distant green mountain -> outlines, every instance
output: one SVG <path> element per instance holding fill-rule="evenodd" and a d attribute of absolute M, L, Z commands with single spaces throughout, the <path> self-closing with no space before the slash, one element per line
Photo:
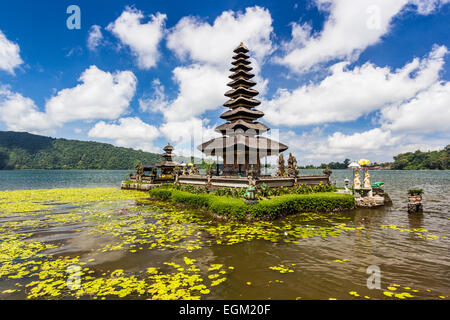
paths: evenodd
<path fill-rule="evenodd" d="M 393 169 L 406 170 L 436 169 L 442 170 L 446 170 L 450 169 L 450 145 L 447 145 L 443 150 L 423 152 L 419 150 L 412 152 L 403 153 L 393 157 L 394 161 L 392 165 Z"/>
<path fill-rule="evenodd" d="M 139 162 L 146 164 L 151 165 L 163 160 L 161 155 L 128 148 L 116 147 L 112 145 L 104 143 L 63 139 L 59 139 L 26 133 L 24 132 L 0 131 L 0 169 L 133 169 Z"/>

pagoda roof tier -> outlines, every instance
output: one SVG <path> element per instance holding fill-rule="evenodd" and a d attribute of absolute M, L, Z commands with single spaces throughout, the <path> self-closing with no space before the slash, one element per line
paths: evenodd
<path fill-rule="evenodd" d="M 210 140 L 198 146 L 199 150 L 209 156 L 225 156 L 227 152 L 235 153 L 235 146 L 240 145 L 252 150 L 256 150 L 260 156 L 265 156 L 276 155 L 288 149 L 287 146 L 279 142 L 264 137 L 254 136 L 236 135 L 229 137 L 221 137 Z"/>
<path fill-rule="evenodd" d="M 253 69 L 253 68 L 247 65 L 241 64 L 239 65 L 238 65 L 229 69 L 229 71 L 234 72 L 241 70 L 250 71 Z"/>
<path fill-rule="evenodd" d="M 244 53 L 241 52 L 237 54 L 232 57 L 232 59 L 236 60 L 239 59 L 243 58 L 244 59 L 249 59 L 250 57 L 250 56 Z"/>
<path fill-rule="evenodd" d="M 232 89 L 226 92 L 225 95 L 226 96 L 231 98 L 235 98 L 237 95 L 241 95 L 251 97 L 253 97 L 259 94 L 259 92 L 253 89 L 249 88 L 241 87 L 237 87 L 236 89 Z"/>
<path fill-rule="evenodd" d="M 172 161 L 163 161 L 161 162 L 156 164 L 155 167 L 160 168 L 170 168 L 175 167 L 180 165 L 176 162 Z"/>
<path fill-rule="evenodd" d="M 255 120 L 265 115 L 262 111 L 249 109 L 244 107 L 237 107 L 239 108 L 232 109 L 225 112 L 219 117 L 221 118 L 230 121 L 234 119 L 242 116 L 248 118 L 252 120 Z"/>
<path fill-rule="evenodd" d="M 249 52 L 249 49 L 245 46 L 244 46 L 242 42 L 241 42 L 238 47 L 237 47 L 232 51 L 235 53 L 240 53 L 238 52 L 247 53 Z"/>
<path fill-rule="evenodd" d="M 244 70 L 240 70 L 234 73 L 229 76 L 230 79 L 235 79 L 241 77 L 245 79 L 250 79 L 254 77 L 255 75 L 251 73 Z"/>
<path fill-rule="evenodd" d="M 232 64 L 236 66 L 240 64 L 247 65 L 251 64 L 251 62 L 245 59 L 241 58 L 236 60 L 235 60 L 231 62 Z"/>
<path fill-rule="evenodd" d="M 251 135 L 261 134 L 270 130 L 268 127 L 261 123 L 257 122 L 248 122 L 241 119 L 230 123 L 226 123 L 219 126 L 214 130 L 221 133 L 226 133 L 226 131 L 231 131 L 232 133 L 228 135 L 234 135 L 234 132 L 238 130 L 239 129 L 243 129 L 243 132 L 236 132 L 236 134 Z"/>
<path fill-rule="evenodd" d="M 166 153 L 162 154 L 162 157 L 167 158 L 168 158 L 171 157 L 169 158 L 173 157 L 173 154 L 172 153 Z"/>
<path fill-rule="evenodd" d="M 245 168 L 252 160 L 250 158 L 255 155 L 258 164 L 260 157 L 276 155 L 288 149 L 288 146 L 279 142 L 260 135 L 270 130 L 270 128 L 262 123 L 257 121 L 264 116 L 263 112 L 254 108 L 262 103 L 256 99 L 259 92 L 253 88 L 257 83 L 251 80 L 255 75 L 249 71 L 252 70 L 249 51 L 241 42 L 239 46 L 235 48 L 230 72 L 233 73 L 228 77 L 233 80 L 226 84 L 232 88 L 224 93 L 230 99 L 223 104 L 228 109 L 220 115 L 220 118 L 226 120 L 226 123 L 222 124 L 215 128 L 215 131 L 223 135 L 222 136 L 208 141 L 201 144 L 197 148 L 208 156 L 219 156 L 224 158 L 224 163 L 234 167 L 233 172 L 237 173 L 241 171 L 241 163 L 237 163 L 242 160 Z M 228 163 L 230 156 L 233 162 Z M 237 156 L 243 156 L 239 161 Z"/>
<path fill-rule="evenodd" d="M 228 83 L 227 82 L 227 86 L 231 87 L 234 89 L 235 89 L 240 86 L 247 88 L 248 88 L 252 87 L 256 85 L 256 82 L 242 78 L 238 78 L 234 80 Z"/>
<path fill-rule="evenodd" d="M 174 147 L 169 144 L 171 143 L 169 143 L 162 149 L 166 152 L 171 153 L 174 149 Z"/>
<path fill-rule="evenodd" d="M 236 108 L 234 107 L 245 106 L 250 106 L 248 107 L 260 105 L 262 103 L 258 100 L 251 98 L 250 99 L 242 96 L 240 96 L 235 99 L 231 99 L 227 101 L 223 104 L 225 107 Z"/>

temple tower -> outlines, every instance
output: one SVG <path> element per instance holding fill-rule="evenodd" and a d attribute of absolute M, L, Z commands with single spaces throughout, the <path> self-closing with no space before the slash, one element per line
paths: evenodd
<path fill-rule="evenodd" d="M 172 153 L 174 149 L 175 148 L 169 144 L 171 143 L 168 143 L 163 149 L 164 153 L 160 155 L 165 159 L 161 162 L 156 164 L 155 166 L 161 170 L 161 177 L 170 178 L 172 178 L 174 168 L 179 165 L 178 163 L 173 161 L 173 155 Z"/>
<path fill-rule="evenodd" d="M 223 157 L 224 165 L 223 175 L 235 175 L 239 174 L 246 175 L 252 164 L 259 174 L 260 172 L 260 158 L 266 156 L 275 155 L 288 149 L 287 145 L 259 136 L 271 129 L 256 120 L 264 116 L 264 113 L 254 108 L 262 103 L 254 98 L 260 93 L 252 88 L 257 84 L 251 80 L 254 76 L 250 71 L 252 70 L 248 48 L 241 43 L 234 51 L 231 71 L 232 73 L 229 77 L 231 80 L 227 85 L 232 88 L 224 94 L 230 99 L 224 103 L 224 107 L 230 109 L 221 114 L 220 118 L 228 121 L 214 129 L 223 135 L 222 137 L 211 140 L 202 144 L 197 148 L 207 155 Z"/>

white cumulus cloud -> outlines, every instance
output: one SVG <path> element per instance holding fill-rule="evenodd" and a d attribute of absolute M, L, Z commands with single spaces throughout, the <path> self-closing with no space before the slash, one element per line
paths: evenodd
<path fill-rule="evenodd" d="M 386 131 L 379 128 L 375 128 L 367 131 L 354 133 L 350 135 L 346 135 L 340 132 L 336 132 L 327 138 L 328 149 L 333 151 L 335 153 L 347 153 L 356 150 L 363 152 L 376 151 L 383 147 L 392 146 L 399 142 L 399 137 L 393 137 L 390 131 Z"/>
<path fill-rule="evenodd" d="M 446 4 L 450 3 L 450 0 L 411 0 L 409 1 L 417 7 L 418 14 L 419 13 L 425 15 L 427 15 L 433 12 L 438 9 L 442 6 Z"/>
<path fill-rule="evenodd" d="M 450 133 L 450 82 L 437 83 L 425 91 L 421 92 L 415 97 L 409 101 L 404 103 L 387 107 L 381 110 L 381 119 L 383 127 L 397 132 L 420 133 L 426 133 L 445 132 Z"/>
<path fill-rule="evenodd" d="M 159 130 L 155 126 L 145 123 L 137 117 L 132 118 L 121 118 L 117 121 L 112 123 L 107 123 L 103 121 L 98 122 L 88 133 L 89 137 L 108 139 L 113 140 L 116 146 L 127 147 L 153 152 L 161 152 L 154 147 L 152 143 L 159 135 Z"/>
<path fill-rule="evenodd" d="M 357 160 L 361 158 L 366 158 L 373 162 L 377 162 L 392 161 L 392 157 L 400 153 L 418 150 L 425 151 L 442 149 L 448 142 L 448 138 L 431 137 L 420 135 L 413 135 L 394 132 L 386 128 L 375 128 L 363 131 L 346 134 L 339 131 L 326 135 L 323 128 L 316 127 L 310 131 L 306 131 L 300 134 L 290 130 L 281 135 L 281 141 L 287 141 L 289 146 L 289 152 L 293 152 L 299 160 L 299 165 L 326 163 L 332 161 L 342 161 L 346 158 Z"/>
<path fill-rule="evenodd" d="M 212 110 L 216 109 L 226 101 L 224 94 L 227 90 L 227 74 L 219 71 L 216 68 L 206 65 L 193 64 L 186 67 L 178 67 L 174 69 L 173 74 L 174 81 L 178 84 L 179 88 L 178 96 L 173 100 L 163 109 L 163 113 L 166 120 L 171 121 L 179 121 L 188 119 L 193 116 L 197 116 L 208 110 Z"/>
<path fill-rule="evenodd" d="M 127 7 L 116 20 L 108 25 L 106 29 L 114 34 L 124 45 L 128 46 L 137 58 L 138 66 L 143 69 L 149 69 L 155 66 L 160 56 L 158 49 L 159 42 L 160 42 L 164 35 L 166 15 L 159 13 L 149 16 L 149 21 L 145 23 L 141 22 L 145 17 L 142 12 L 134 8 Z"/>
<path fill-rule="evenodd" d="M 97 47 L 101 44 L 101 42 L 103 39 L 103 35 L 101 31 L 101 27 L 97 25 L 92 25 L 90 29 L 88 38 L 87 43 L 88 49 L 92 51 L 95 51 Z"/>
<path fill-rule="evenodd" d="M 149 98 L 148 96 L 140 98 L 138 101 L 139 103 L 139 109 L 143 112 L 156 112 L 158 111 L 163 112 L 168 104 L 168 99 L 165 93 L 165 87 L 161 83 L 159 79 L 154 79 L 152 82 L 153 94 Z"/>
<path fill-rule="evenodd" d="M 193 140 L 194 152 L 194 156 L 200 158 L 202 157 L 202 153 L 197 149 L 197 146 L 211 139 L 211 138 L 220 136 L 220 134 L 214 131 L 214 126 L 209 125 L 209 121 L 205 119 L 200 119 L 196 117 L 191 117 L 191 118 L 179 121 L 170 121 L 161 125 L 159 129 L 162 134 L 174 145 L 177 155 L 186 156 L 188 157 L 192 155 L 191 144 Z"/>
<path fill-rule="evenodd" d="M 133 73 L 129 71 L 124 71 L 112 73 L 106 72 L 99 69 L 93 65 L 83 72 L 79 79 L 81 83 L 75 87 L 61 90 L 46 102 L 46 113 L 57 123 L 63 123 L 76 120 L 93 119 L 115 119 L 125 112 L 136 90 L 137 79 Z"/>
<path fill-rule="evenodd" d="M 20 49 L 19 45 L 7 39 L 4 33 L 0 29 L 0 70 L 4 70 L 11 74 L 14 74 L 14 69 L 24 63 L 20 56 Z"/>
<path fill-rule="evenodd" d="M 401 68 L 393 71 L 388 67 L 378 67 L 369 62 L 351 69 L 346 68 L 347 62 L 338 63 L 330 68 L 331 74 L 318 83 L 310 83 L 293 90 L 279 89 L 273 99 L 262 104 L 261 108 L 266 114 L 264 119 L 274 124 L 291 126 L 317 124 L 329 122 L 345 122 L 355 120 L 364 115 L 392 104 L 397 104 L 414 97 L 421 91 L 427 89 L 439 80 L 439 72 L 442 68 L 447 50 L 446 46 L 434 46 L 428 57 L 421 59 L 416 58 Z"/>
<path fill-rule="evenodd" d="M 185 141 L 179 136 L 191 135 L 191 125 L 201 129 L 205 132 L 212 132 L 213 128 L 204 128 L 198 118 L 206 111 L 218 109 L 227 99 L 223 94 L 229 89 L 226 85 L 229 79 L 233 50 L 242 41 L 249 49 L 254 68 L 252 72 L 256 74 L 255 79 L 258 83 L 257 90 L 264 93 L 267 82 L 259 76 L 260 67 L 264 59 L 274 51 L 272 40 L 273 33 L 272 20 L 269 10 L 257 6 L 248 8 L 243 12 L 225 11 L 215 19 L 212 24 L 191 16 L 182 18 L 169 32 L 167 39 L 167 47 L 173 51 L 183 61 L 188 61 L 188 65 L 176 67 L 173 71 L 173 79 L 179 88 L 176 97 L 171 99 L 161 94 L 161 86 L 155 87 L 155 99 L 142 100 L 142 109 L 162 112 L 166 121 L 161 127 L 161 132 L 167 136 L 171 141 Z M 180 128 L 186 125 L 186 129 Z"/>
<path fill-rule="evenodd" d="M 32 99 L 25 97 L 18 93 L 12 92 L 6 87 L 0 87 L 0 121 L 4 122 L 9 130 L 16 131 L 26 131 L 38 133 L 39 132 L 45 132 L 52 128 L 53 124 L 51 120 L 44 112 L 40 112 Z"/>
<path fill-rule="evenodd" d="M 65 123 L 79 120 L 116 119 L 126 112 L 135 93 L 137 80 L 132 72 L 126 71 L 111 73 L 100 70 L 95 66 L 91 66 L 83 72 L 79 80 L 80 84 L 72 88 L 63 89 L 46 101 L 45 111 L 40 111 L 33 100 L 23 96 L 19 93 L 13 92 L 6 86 L 0 87 L 0 120 L 4 122 L 9 129 L 19 131 L 43 132 L 56 127 L 60 127 Z"/>
<path fill-rule="evenodd" d="M 389 30 L 392 18 L 407 4 L 408 0 L 314 0 L 319 9 L 328 15 L 321 32 L 313 33 L 310 25 L 306 23 L 300 24 L 292 22 L 292 38 L 289 42 L 284 44 L 286 51 L 284 55 L 273 60 L 279 63 L 285 65 L 292 71 L 300 73 L 308 71 L 318 64 L 335 59 L 343 59 L 352 60 L 358 57 L 360 53 L 369 46 L 377 43 Z"/>
<path fill-rule="evenodd" d="M 244 13 L 231 11 L 226 11 L 216 18 L 212 25 L 202 21 L 198 18 L 189 16 L 182 18 L 170 32 L 167 39 L 167 46 L 172 50 L 180 57 L 188 57 L 196 62 L 212 64 L 220 66 L 226 66 L 231 62 L 231 58 L 233 54 L 232 50 L 242 41 L 251 51 L 252 56 L 259 61 L 272 52 L 274 48 L 271 40 L 271 36 L 273 31 L 272 20 L 269 10 L 256 6 L 247 8 Z"/>

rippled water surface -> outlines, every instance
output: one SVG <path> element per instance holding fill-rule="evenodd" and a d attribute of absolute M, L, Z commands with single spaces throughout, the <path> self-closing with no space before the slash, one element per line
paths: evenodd
<path fill-rule="evenodd" d="M 450 184 L 450 173 L 446 171 L 371 171 L 372 181 L 382 181 L 393 202 L 392 206 L 379 209 L 359 210 L 337 214 L 298 214 L 274 222 L 226 223 L 215 221 L 205 212 L 176 207 L 166 203 L 147 201 L 145 193 L 115 189 L 127 171 L 35 171 L 0 171 L 0 197 L 0 299 L 28 298 L 163 299 L 410 299 L 448 299 L 450 294 L 449 216 L 450 202 L 447 194 Z M 406 212 L 407 192 L 408 188 L 424 188 L 424 214 L 410 215 Z M 377 265 L 381 271 L 381 289 L 368 290 L 366 268 L 371 265 Z M 335 170 L 330 178 L 342 187 L 344 178 L 352 178 L 352 171 Z M 300 173 L 315 173 L 321 171 L 305 170 Z"/>

